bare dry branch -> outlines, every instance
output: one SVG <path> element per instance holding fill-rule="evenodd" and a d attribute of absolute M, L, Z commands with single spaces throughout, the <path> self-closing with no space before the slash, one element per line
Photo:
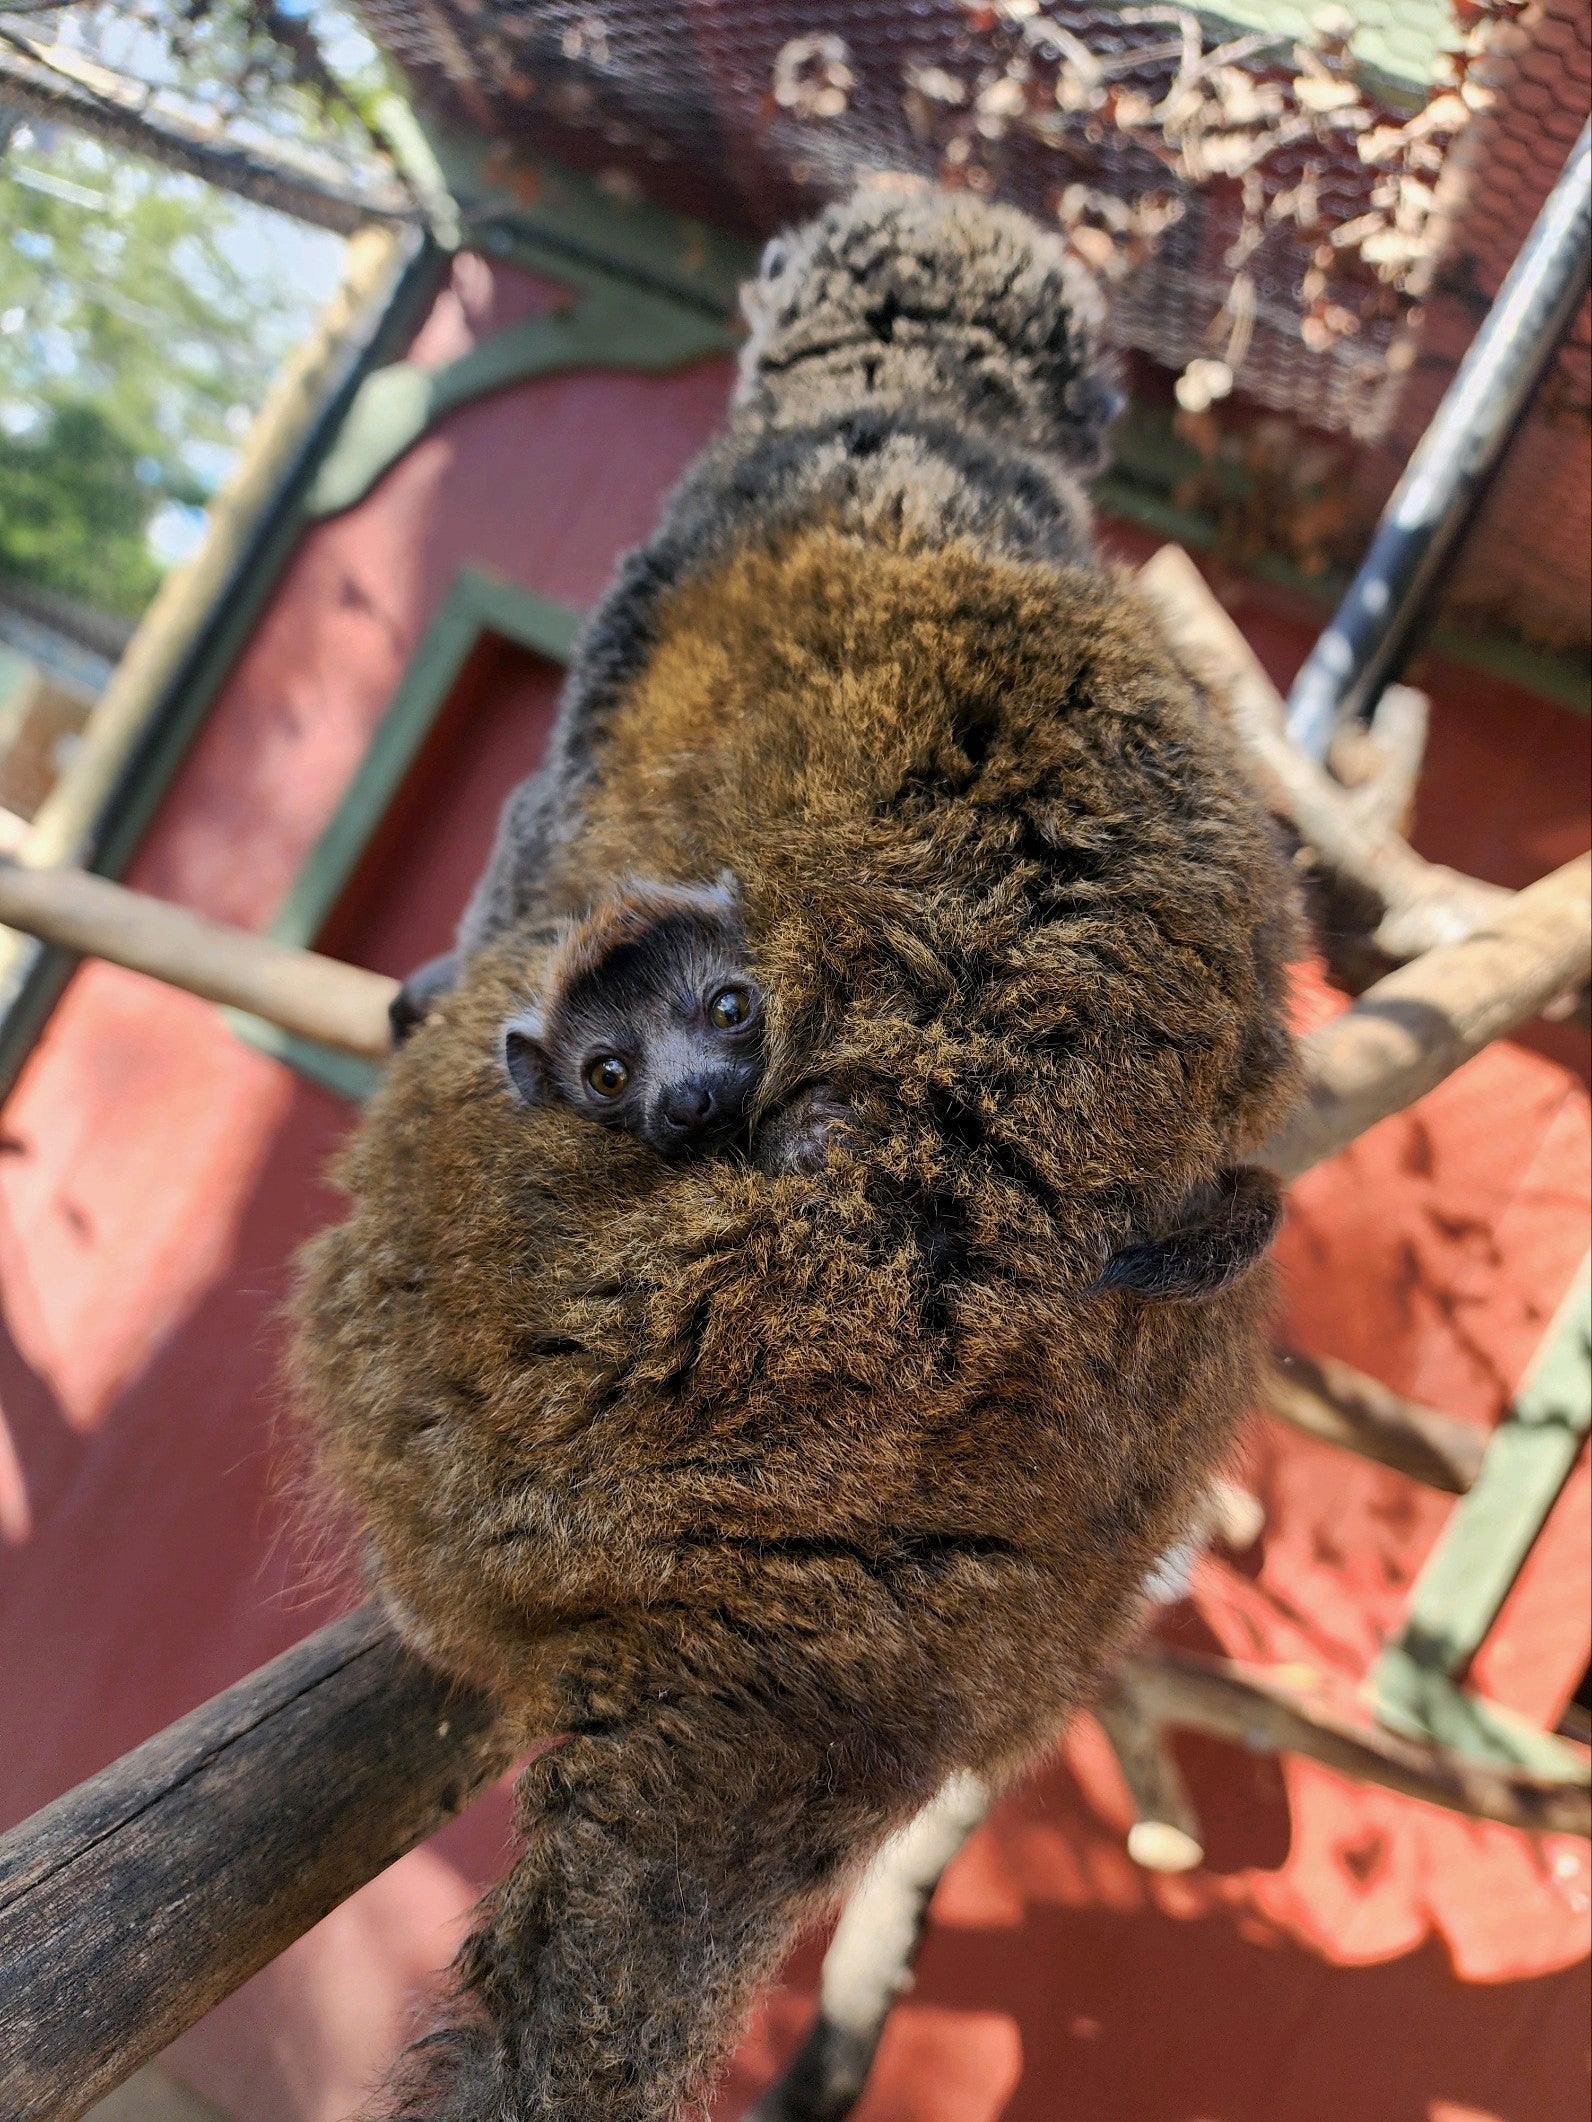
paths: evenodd
<path fill-rule="evenodd" d="M 1398 1471 L 1426 1485 L 1453 1494 L 1464 1494 L 1475 1482 L 1486 1449 L 1487 1433 L 1474 1425 L 1408 1399 L 1344 1363 L 1282 1350 L 1262 1381 L 1262 1403 L 1268 1412 L 1302 1431 Z"/>
<path fill-rule="evenodd" d="M 1373 941 L 1385 957 L 1401 963 L 1437 946 L 1458 941 L 1491 918 L 1512 899 L 1508 891 L 1423 859 L 1393 828 L 1394 804 L 1380 788 L 1372 801 L 1364 790 L 1347 790 L 1292 745 L 1284 732 L 1284 701 L 1237 626 L 1217 601 L 1187 553 L 1167 545 L 1138 571 L 1138 587 L 1155 607 L 1174 649 L 1194 672 L 1228 700 L 1234 725 L 1269 802 L 1290 820 L 1328 871 L 1353 883 L 1379 911 Z M 1418 715 L 1407 703 L 1398 703 L 1398 750 L 1390 770 L 1407 779 Z M 1380 733 L 1391 741 L 1394 725 L 1391 708 Z"/>
<path fill-rule="evenodd" d="M 76 869 L 34 869 L 0 858 L 0 921 L 56 946 L 101 957 L 216 1002 L 249 1010 L 293 1033 L 369 1058 L 385 1058 L 392 1040 L 386 1011 L 398 983 L 373 972 L 283 945 Z"/>
<path fill-rule="evenodd" d="M 860 1880 L 842 1914 L 824 1962 L 817 2020 L 786 2073 L 749 2114 L 745 2122 L 841 2122 L 861 2093 L 892 2006 L 912 1981 L 912 1969 L 927 1917 L 929 1903 L 946 1869 L 987 1813 L 991 1800 L 985 1786 L 972 1776 L 955 1775 L 917 1817 L 882 1847 Z"/>
<path fill-rule="evenodd" d="M 1204 1859 L 1202 1830 L 1188 1790 L 1171 1750 L 1166 1723 L 1147 1714 L 1130 1689 L 1112 1682 L 1092 1709 L 1114 1752 L 1136 1813 L 1126 1841 L 1130 1858 L 1145 1869 L 1162 1873 L 1177 1873 L 1196 1868 Z"/>
<path fill-rule="evenodd" d="M 11 2122 L 64 2122 L 101 2097 L 350 1895 L 456 1814 L 511 1758 L 512 1734 L 485 1698 L 441 1678 L 400 1647 L 379 1610 L 366 1606 L 332 1623 L 145 1742 L 0 1838 L 0 1953 L 6 2009 L 0 2051 L 0 2112 Z"/>
<path fill-rule="evenodd" d="M 1558 996 L 1584 984 L 1592 967 L 1592 856 L 1583 856 L 1513 897 L 1486 924 L 1461 941 L 1430 951 L 1370 987 L 1345 1013 L 1306 1037 L 1302 1048 L 1309 1093 L 1305 1106 L 1263 1151 L 1263 1158 L 1287 1182 L 1344 1148 L 1378 1122 L 1412 1104 L 1491 1042 L 1527 1022 Z"/>
<path fill-rule="evenodd" d="M 1336 734 L 1328 758 L 1333 774 L 1350 792 L 1349 799 L 1367 832 L 1404 832 L 1413 807 L 1428 735 L 1430 702 L 1424 693 L 1413 687 L 1393 683 L 1384 690 L 1365 728 L 1345 724 Z"/>
<path fill-rule="evenodd" d="M 1125 1660 L 1115 1680 L 1148 1719 L 1232 1740 L 1257 1752 L 1298 1754 L 1339 1772 L 1452 1811 L 1536 1833 L 1554 1832 L 1592 1837 L 1592 1792 L 1586 1780 L 1576 1783 L 1554 1781 L 1415 1741 L 1374 1726 L 1361 1724 L 1231 1662 L 1160 1650 Z"/>

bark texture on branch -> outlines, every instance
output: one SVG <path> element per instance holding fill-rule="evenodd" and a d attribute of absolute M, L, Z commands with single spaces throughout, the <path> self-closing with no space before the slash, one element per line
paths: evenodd
<path fill-rule="evenodd" d="M 1583 985 L 1592 966 L 1592 856 L 1583 856 L 1512 897 L 1483 927 L 1400 968 L 1367 990 L 1346 1012 L 1309 1035 L 1302 1044 L 1308 1096 L 1299 1114 L 1269 1144 L 1262 1158 L 1287 1182 L 1340 1151 L 1381 1120 L 1413 1104 L 1492 1041 L 1521 1026 L 1568 989 Z"/>
<path fill-rule="evenodd" d="M 397 1645 L 372 1607 L 333 1623 L 147 1742 L 0 1839 L 0 2113 L 10 2122 L 64 2122 L 123 2079 L 359 1887 L 455 1814 L 509 1758 L 490 1706 L 423 1667 Z"/>
<path fill-rule="evenodd" d="M 399 983 L 367 970 L 284 945 L 76 869 L 35 869 L 0 857 L 0 921 L 54 946 L 97 956 L 221 1004 L 252 1011 L 288 1031 L 355 1054 L 383 1060 L 390 1051 L 391 1035 L 387 1011 Z"/>

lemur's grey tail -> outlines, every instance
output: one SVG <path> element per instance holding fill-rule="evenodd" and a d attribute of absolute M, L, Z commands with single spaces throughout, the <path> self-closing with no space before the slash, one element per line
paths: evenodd
<path fill-rule="evenodd" d="M 850 405 L 898 406 L 976 426 L 993 436 L 1059 457 L 1084 476 L 1100 467 L 1105 432 L 1121 403 L 1102 347 L 1103 301 L 1089 273 L 1067 255 L 1063 239 L 1018 211 L 962 193 L 865 188 L 795 232 L 772 240 L 742 300 L 751 333 L 742 353 L 736 407 L 778 428 L 823 419 Z"/>

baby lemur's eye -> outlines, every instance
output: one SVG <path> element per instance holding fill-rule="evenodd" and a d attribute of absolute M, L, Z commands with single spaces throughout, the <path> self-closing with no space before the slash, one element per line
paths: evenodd
<path fill-rule="evenodd" d="M 751 992 L 742 985 L 728 985 L 718 990 L 708 1001 L 707 1011 L 709 1019 L 717 1028 L 726 1030 L 740 1028 L 750 1021 L 755 1006 Z"/>
<path fill-rule="evenodd" d="M 630 1079 L 630 1069 L 617 1055 L 605 1054 L 596 1057 L 587 1064 L 584 1074 L 585 1085 L 595 1097 L 607 1101 L 615 1099 L 622 1094 Z"/>

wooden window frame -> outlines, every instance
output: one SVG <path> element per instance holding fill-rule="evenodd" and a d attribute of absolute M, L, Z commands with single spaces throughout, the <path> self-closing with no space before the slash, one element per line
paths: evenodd
<path fill-rule="evenodd" d="M 477 650 L 494 639 L 567 669 L 582 615 L 573 608 L 469 562 L 458 569 L 440 607 L 425 630 L 354 777 L 304 861 L 267 933 L 276 941 L 299 948 L 314 948 Z M 359 1103 L 380 1079 L 380 1065 L 291 1033 L 243 1011 L 227 1011 L 232 1027 L 249 1043 L 338 1095 Z"/>

